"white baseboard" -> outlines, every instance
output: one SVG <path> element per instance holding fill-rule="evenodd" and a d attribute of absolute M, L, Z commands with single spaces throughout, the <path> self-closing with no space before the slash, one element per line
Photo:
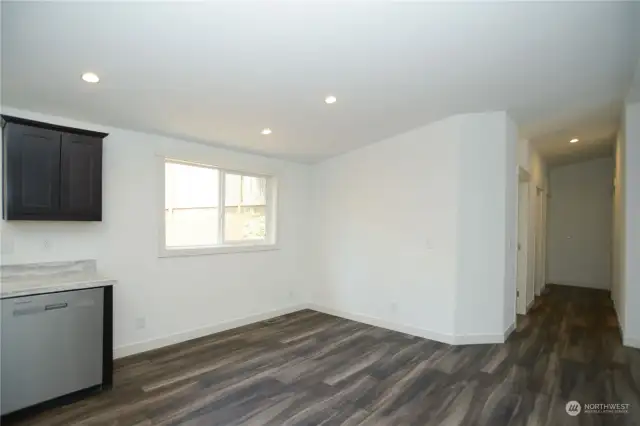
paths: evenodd
<path fill-rule="evenodd" d="M 396 323 L 381 319 L 360 314 L 354 314 L 314 304 L 305 303 L 270 311 L 216 324 L 130 344 L 114 348 L 114 359 L 120 358 L 156 349 L 239 327 L 273 318 L 305 309 L 310 309 L 320 312 L 371 325 L 423 338 L 453 345 L 480 344 L 488 344 L 503 343 L 511 332 L 515 329 L 515 322 L 502 334 L 481 334 L 459 335 L 445 334 L 408 325 Z"/>
<path fill-rule="evenodd" d="M 505 331 L 503 337 L 503 342 L 505 342 L 511 334 L 516 328 L 516 322 L 514 321 Z"/>
<path fill-rule="evenodd" d="M 310 304 L 307 308 L 320 312 L 363 323 L 370 325 L 387 329 L 427 339 L 449 344 L 454 344 L 454 336 L 403 324 L 396 323 L 381 319 L 360 314 L 355 314 L 314 304 Z"/>
<path fill-rule="evenodd" d="M 459 335 L 455 335 L 453 339 L 453 345 L 461 345 L 484 344 L 497 344 L 504 343 L 505 339 L 505 334 L 504 333 L 500 334 L 475 334 Z"/>
<path fill-rule="evenodd" d="M 453 345 L 488 344 L 504 343 L 506 336 L 512 332 L 515 328 L 515 323 L 511 325 L 505 333 L 495 334 L 479 334 L 459 335 L 445 334 L 408 325 L 393 322 L 360 314 L 355 314 L 314 304 L 309 304 L 307 308 L 328 314 L 363 323 L 431 340 Z"/>
<path fill-rule="evenodd" d="M 600 284 L 589 283 L 579 282 L 563 281 L 555 280 L 551 280 L 552 284 L 558 285 L 576 287 L 603 290 L 610 291 L 610 284 L 605 284 L 604 286 Z"/>
<path fill-rule="evenodd" d="M 620 313 L 617 304 L 616 300 L 612 297 L 611 297 L 616 315 L 620 331 L 623 340 L 624 342 L 624 326 L 620 316 Z"/>
<path fill-rule="evenodd" d="M 527 314 L 533 305 L 535 301 L 535 298 L 531 300 L 527 305 L 525 309 L 525 311 Z"/>
<path fill-rule="evenodd" d="M 640 338 L 623 337 L 623 345 L 629 347 L 640 349 Z"/>
<path fill-rule="evenodd" d="M 301 304 L 240 318 L 209 326 L 199 328 L 177 333 L 162 337 L 126 345 L 114 348 L 114 359 L 120 358 L 131 355 L 175 344 L 231 329 L 266 320 L 308 308 L 307 304 Z"/>
<path fill-rule="evenodd" d="M 617 318 L 623 345 L 624 346 L 640 349 L 640 338 L 636 338 L 630 337 L 625 336 L 625 332 L 623 324 L 620 317 L 620 313 L 617 306 L 616 300 L 612 296 L 612 299 Z"/>

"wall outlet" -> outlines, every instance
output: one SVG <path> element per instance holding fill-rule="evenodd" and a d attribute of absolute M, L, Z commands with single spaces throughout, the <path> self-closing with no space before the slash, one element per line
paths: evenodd
<path fill-rule="evenodd" d="M 432 242 L 431 239 L 426 239 L 425 244 L 426 251 L 427 250 L 433 250 L 434 247 Z"/>
<path fill-rule="evenodd" d="M 291 290 L 291 291 L 288 292 L 288 294 L 289 300 L 293 300 L 295 297 L 295 292 Z"/>
<path fill-rule="evenodd" d="M 397 313 L 398 309 L 397 303 L 396 302 L 392 302 L 390 305 L 390 310 L 393 314 Z"/>
<path fill-rule="evenodd" d="M 46 251 L 50 251 L 52 247 L 52 244 L 50 240 L 46 240 L 46 238 L 43 242 L 43 250 Z"/>
<path fill-rule="evenodd" d="M 136 317 L 135 323 L 136 329 L 141 330 L 139 329 L 144 329 L 146 326 L 146 319 L 143 317 L 138 317 L 137 319 Z"/>

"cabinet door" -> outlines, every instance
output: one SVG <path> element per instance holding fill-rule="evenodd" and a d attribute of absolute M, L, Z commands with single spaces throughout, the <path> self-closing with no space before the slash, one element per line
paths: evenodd
<path fill-rule="evenodd" d="M 61 153 L 61 212 L 66 218 L 74 220 L 101 220 L 102 206 L 102 139 L 98 137 L 62 133 Z"/>
<path fill-rule="evenodd" d="M 4 148 L 6 181 L 5 190 L 7 219 L 45 219 L 49 216 L 53 216 L 58 212 L 60 204 L 60 158 L 61 136 L 60 132 L 17 124 L 9 122 L 4 130 Z"/>

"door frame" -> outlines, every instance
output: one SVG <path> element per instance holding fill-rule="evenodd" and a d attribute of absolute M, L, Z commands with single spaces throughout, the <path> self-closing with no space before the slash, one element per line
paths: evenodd
<path fill-rule="evenodd" d="M 535 241 L 535 252 L 534 275 L 535 295 L 539 296 L 544 288 L 545 278 L 545 261 L 544 244 L 546 236 L 545 222 L 546 210 L 546 191 L 540 187 L 536 187 L 536 206 Z"/>
<path fill-rule="evenodd" d="M 516 253 L 516 313 L 522 315 L 526 314 L 527 306 L 527 292 L 528 270 L 527 264 L 528 260 L 529 208 L 529 189 L 530 175 L 523 167 L 518 167 L 518 193 L 517 198 L 518 202 L 517 211 Z"/>

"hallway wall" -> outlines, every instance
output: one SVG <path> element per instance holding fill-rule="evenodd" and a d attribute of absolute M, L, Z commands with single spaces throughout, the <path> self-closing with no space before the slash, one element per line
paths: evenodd
<path fill-rule="evenodd" d="M 550 170 L 550 194 L 548 217 L 548 279 L 550 283 L 605 289 L 611 289 L 612 228 L 613 216 L 613 191 L 614 159 L 609 157 L 560 167 Z"/>
<path fill-rule="evenodd" d="M 615 147 L 614 193 L 613 208 L 613 221 L 612 276 L 611 297 L 614 303 L 618 319 L 619 324 L 623 333 L 625 328 L 625 311 L 626 307 L 625 298 L 626 291 L 624 282 L 625 270 L 625 244 L 626 240 L 625 207 L 625 160 L 626 156 L 625 152 L 626 142 L 625 115 L 623 113 L 620 129 L 617 135 Z"/>
<path fill-rule="evenodd" d="M 531 185 L 530 195 L 531 199 L 531 235 L 535 235 L 530 244 L 532 252 L 531 256 L 533 269 L 532 274 L 533 284 L 535 295 L 539 295 L 546 284 L 546 272 L 547 268 L 546 261 L 547 257 L 546 253 L 547 247 L 546 235 L 547 211 L 547 206 L 549 190 L 548 167 L 538 150 L 533 147 L 530 150 L 530 163 Z M 537 228 L 537 221 L 541 221 L 540 229 Z M 533 297 L 528 303 L 533 301 Z"/>
<path fill-rule="evenodd" d="M 640 305 L 640 249 L 640 191 L 637 186 L 640 181 L 640 102 L 626 104 L 625 114 L 625 140 L 624 164 L 625 183 L 624 187 L 625 195 L 623 204 L 625 209 L 624 218 L 625 247 L 624 252 L 625 257 L 623 282 L 624 288 L 624 297 L 626 305 L 624 319 L 624 334 L 625 344 L 640 348 L 640 310 L 636 308 Z"/>
<path fill-rule="evenodd" d="M 546 215 L 545 203 L 548 191 L 548 169 L 546 163 L 540 154 L 537 147 L 528 140 L 520 140 L 518 144 L 518 165 L 529 173 L 529 203 L 527 237 L 518 240 L 522 242 L 526 241 L 526 246 L 521 248 L 526 254 L 526 286 L 525 299 L 526 306 L 531 306 L 536 295 L 539 295 L 541 289 L 545 283 L 546 260 L 545 245 L 546 234 L 544 225 L 539 231 L 536 226 L 541 214 L 543 222 Z"/>

